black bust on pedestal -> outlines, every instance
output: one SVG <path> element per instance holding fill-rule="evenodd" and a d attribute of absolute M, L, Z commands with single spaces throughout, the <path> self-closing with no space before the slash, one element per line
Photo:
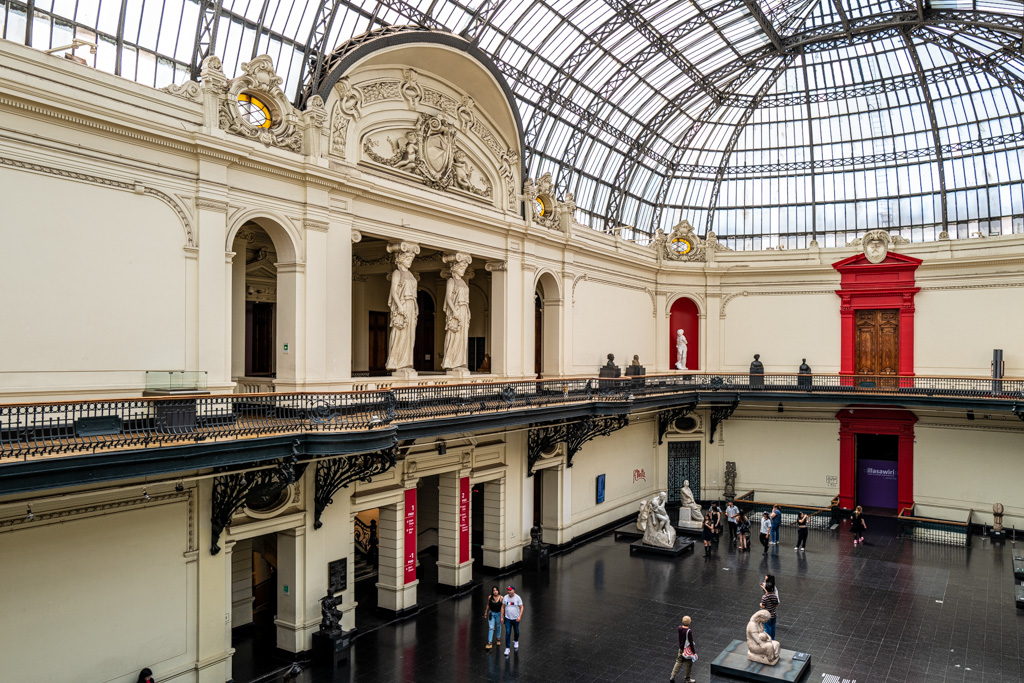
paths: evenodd
<path fill-rule="evenodd" d="M 804 358 L 799 368 L 798 386 L 806 389 L 810 389 L 812 385 L 811 369 L 806 362 L 806 358 Z"/>
<path fill-rule="evenodd" d="M 621 369 L 614 364 L 614 354 L 607 354 L 607 364 L 599 369 L 599 377 L 604 378 L 617 378 L 621 376 Z"/>
<path fill-rule="evenodd" d="M 749 370 L 749 385 L 752 387 L 764 387 L 764 366 L 759 360 L 760 354 L 754 354 L 754 360 L 751 362 Z"/>
<path fill-rule="evenodd" d="M 635 354 L 630 365 L 625 368 L 625 376 L 641 376 L 645 375 L 645 367 L 640 364 L 638 355 Z"/>

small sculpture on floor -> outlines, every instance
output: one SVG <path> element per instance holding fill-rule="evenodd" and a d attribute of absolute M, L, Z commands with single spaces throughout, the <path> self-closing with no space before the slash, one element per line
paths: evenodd
<path fill-rule="evenodd" d="M 777 665 L 779 661 L 781 645 L 778 641 L 774 641 L 764 630 L 764 624 L 772 617 L 767 610 L 759 610 L 753 614 L 746 628 L 746 638 L 748 649 L 747 658 L 752 661 L 773 666 Z"/>
<path fill-rule="evenodd" d="M 993 533 L 1001 533 L 1003 530 L 1002 520 L 1004 511 L 1004 506 L 1000 503 L 993 504 Z"/>
<path fill-rule="evenodd" d="M 649 515 L 643 539 L 644 544 L 658 547 L 673 548 L 675 543 L 676 535 L 675 529 L 671 524 L 669 516 L 665 508 L 665 502 L 667 498 L 667 494 L 663 492 L 654 496 L 648 504 Z"/>
<path fill-rule="evenodd" d="M 696 503 L 691 489 L 690 489 L 688 480 L 684 480 L 684 484 L 680 491 L 681 499 L 681 504 L 680 509 L 689 509 L 691 512 L 691 520 L 697 522 L 703 522 L 703 515 L 701 511 L 700 505 Z"/>
<path fill-rule="evenodd" d="M 337 632 L 341 629 L 340 622 L 342 615 L 338 608 L 340 598 L 335 598 L 330 590 L 327 595 L 321 599 L 321 606 L 322 620 L 320 626 L 321 631 L 327 633 Z"/>

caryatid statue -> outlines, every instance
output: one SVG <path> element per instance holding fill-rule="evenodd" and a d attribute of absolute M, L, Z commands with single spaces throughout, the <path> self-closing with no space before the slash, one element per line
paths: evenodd
<path fill-rule="evenodd" d="M 391 314 L 389 324 L 387 369 L 412 371 L 414 363 L 414 351 L 415 333 L 418 316 L 417 291 L 417 281 L 415 276 L 410 270 L 411 265 L 420 248 L 417 244 L 408 242 L 389 243 L 387 251 L 394 254 L 396 268 L 390 275 L 391 281 L 388 302 Z"/>
<path fill-rule="evenodd" d="M 684 330 L 681 328 L 677 330 L 676 342 L 677 358 L 675 366 L 677 370 L 683 370 L 687 369 L 687 354 L 688 344 Z"/>
<path fill-rule="evenodd" d="M 450 276 L 447 281 L 444 308 L 446 316 L 444 351 L 442 367 L 447 370 L 466 370 L 468 365 L 468 335 L 470 319 L 469 287 L 463 278 L 472 259 L 470 255 L 462 253 L 446 254 L 442 260 L 450 266 Z"/>

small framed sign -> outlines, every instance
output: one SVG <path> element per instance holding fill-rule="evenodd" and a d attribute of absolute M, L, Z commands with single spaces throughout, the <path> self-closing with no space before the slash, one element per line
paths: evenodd
<path fill-rule="evenodd" d="M 605 501 L 605 485 L 606 475 L 602 474 L 597 476 L 596 481 L 596 503 L 600 504 Z"/>
<path fill-rule="evenodd" d="M 332 594 L 347 590 L 347 558 L 343 558 L 338 560 L 330 562 L 328 566 L 329 584 L 330 590 Z"/>

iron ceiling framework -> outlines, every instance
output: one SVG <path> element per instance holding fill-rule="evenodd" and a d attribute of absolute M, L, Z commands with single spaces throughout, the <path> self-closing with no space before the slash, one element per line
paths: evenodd
<path fill-rule="evenodd" d="M 389 31 L 430 30 L 461 35 L 490 56 L 515 93 L 524 125 L 526 170 L 532 177 L 550 171 L 560 192 L 574 192 L 581 220 L 596 229 L 623 228 L 623 235 L 643 241 L 683 217 L 735 248 L 804 247 L 812 238 L 838 245 L 866 228 L 885 227 L 914 240 L 936 238 L 942 229 L 959 238 L 972 229 L 984 232 L 1024 231 L 1024 174 L 1020 160 L 1024 133 L 1024 0 L 977 0 L 966 6 L 955 0 L 527 0 L 20 0 L 0 0 L 0 36 L 46 50 L 80 39 L 99 45 L 91 65 L 156 87 L 197 77 L 204 57 L 218 55 L 228 75 L 257 54 L 269 52 L 298 105 L 325 79 L 340 47 Z"/>

